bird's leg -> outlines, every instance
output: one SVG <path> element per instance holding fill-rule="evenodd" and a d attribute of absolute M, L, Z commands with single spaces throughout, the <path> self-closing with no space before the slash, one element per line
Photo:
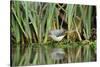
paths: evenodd
<path fill-rule="evenodd" d="M 60 42 L 59 40 L 58 45 L 61 45 L 61 41 Z"/>
<path fill-rule="evenodd" d="M 60 42 L 60 40 L 58 43 L 59 46 Z"/>

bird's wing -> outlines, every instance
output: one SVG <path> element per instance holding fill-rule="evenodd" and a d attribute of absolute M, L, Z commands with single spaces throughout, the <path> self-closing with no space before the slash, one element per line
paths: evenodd
<path fill-rule="evenodd" d="M 57 37 L 64 35 L 64 31 L 62 30 L 53 30 L 52 29 L 51 34 L 56 36 Z"/>

